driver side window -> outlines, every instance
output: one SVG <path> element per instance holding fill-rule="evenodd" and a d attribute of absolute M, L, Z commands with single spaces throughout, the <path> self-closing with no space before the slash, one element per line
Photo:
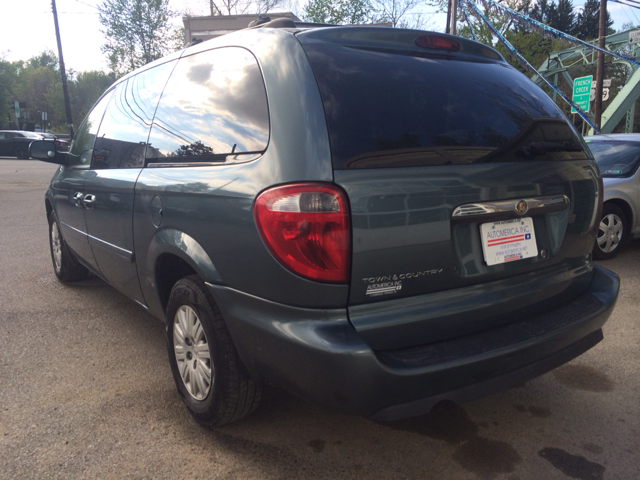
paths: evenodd
<path fill-rule="evenodd" d="M 102 120 L 107 105 L 112 95 L 113 89 L 102 97 L 85 119 L 81 125 L 70 147 L 67 166 L 74 168 L 89 168 L 91 164 L 92 155 L 98 129 Z"/>

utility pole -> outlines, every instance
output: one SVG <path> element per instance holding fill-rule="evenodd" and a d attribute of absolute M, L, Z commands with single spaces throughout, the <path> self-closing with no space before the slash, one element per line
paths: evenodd
<path fill-rule="evenodd" d="M 601 126 L 602 104 L 603 83 L 604 77 L 604 53 L 599 50 L 597 58 L 596 87 L 594 113 L 594 122 L 599 130 Z M 606 0 L 600 0 L 599 33 L 599 37 L 598 44 L 599 48 L 604 49 L 605 47 L 606 21 L 607 17 Z"/>
<path fill-rule="evenodd" d="M 445 32 L 448 34 L 451 33 L 450 24 L 452 8 L 452 0 L 448 0 L 447 18 L 446 23 L 446 28 Z"/>
<path fill-rule="evenodd" d="M 456 35 L 457 35 L 457 8 L 458 0 L 452 0 L 452 9 L 451 30 L 451 34 Z"/>
<path fill-rule="evenodd" d="M 58 21 L 56 5 L 55 0 L 52 0 L 52 10 L 54 18 L 55 28 L 59 55 L 60 69 L 62 81 L 63 91 L 68 129 L 68 132 L 72 141 L 74 136 L 73 126 L 71 112 L 69 96 L 68 92 L 67 81 L 63 57 Z"/>

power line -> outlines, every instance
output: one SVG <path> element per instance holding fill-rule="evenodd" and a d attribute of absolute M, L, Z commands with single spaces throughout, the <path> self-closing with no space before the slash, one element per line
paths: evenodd
<path fill-rule="evenodd" d="M 640 9 L 640 6 L 628 4 L 622 1 L 618 0 L 609 0 L 615 3 L 618 3 L 627 6 L 631 8 Z"/>
<path fill-rule="evenodd" d="M 631 10 L 631 12 L 635 18 L 636 19 L 636 23 L 639 24 L 640 24 L 640 21 L 633 10 Z"/>
<path fill-rule="evenodd" d="M 60 14 L 71 14 L 80 15 L 84 14 L 93 15 L 99 15 L 99 12 L 62 12 L 58 11 L 57 13 Z M 49 14 L 52 12 L 41 12 L 41 13 L 45 14 Z"/>
<path fill-rule="evenodd" d="M 77 2 L 87 6 L 94 9 L 98 10 L 98 7 L 94 6 L 96 5 L 91 5 L 80 0 L 74 0 Z"/>

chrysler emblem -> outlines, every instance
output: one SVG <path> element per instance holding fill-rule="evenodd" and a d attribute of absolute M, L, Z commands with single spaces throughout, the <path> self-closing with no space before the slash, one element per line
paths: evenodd
<path fill-rule="evenodd" d="M 516 213 L 521 214 L 519 215 L 525 214 L 528 210 L 528 205 L 526 201 L 525 200 L 521 200 L 519 201 L 518 201 L 515 207 Z"/>

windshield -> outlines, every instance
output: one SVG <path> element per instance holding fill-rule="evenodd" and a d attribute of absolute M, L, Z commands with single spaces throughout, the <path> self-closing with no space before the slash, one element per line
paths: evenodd
<path fill-rule="evenodd" d="M 504 63 L 472 58 L 452 58 L 434 55 L 428 58 L 402 53 L 370 50 L 326 42 L 303 43 L 319 85 L 328 125 L 334 169 L 457 164 L 526 160 L 544 160 L 585 158 L 584 145 L 559 109 L 547 95 L 526 77 Z M 542 148 L 534 149 L 527 148 L 534 142 L 548 142 Z"/>
<path fill-rule="evenodd" d="M 640 162 L 640 142 L 616 141 L 590 141 L 588 145 L 594 156 L 604 178 L 605 177 L 627 177 L 633 174 L 636 170 Z"/>

